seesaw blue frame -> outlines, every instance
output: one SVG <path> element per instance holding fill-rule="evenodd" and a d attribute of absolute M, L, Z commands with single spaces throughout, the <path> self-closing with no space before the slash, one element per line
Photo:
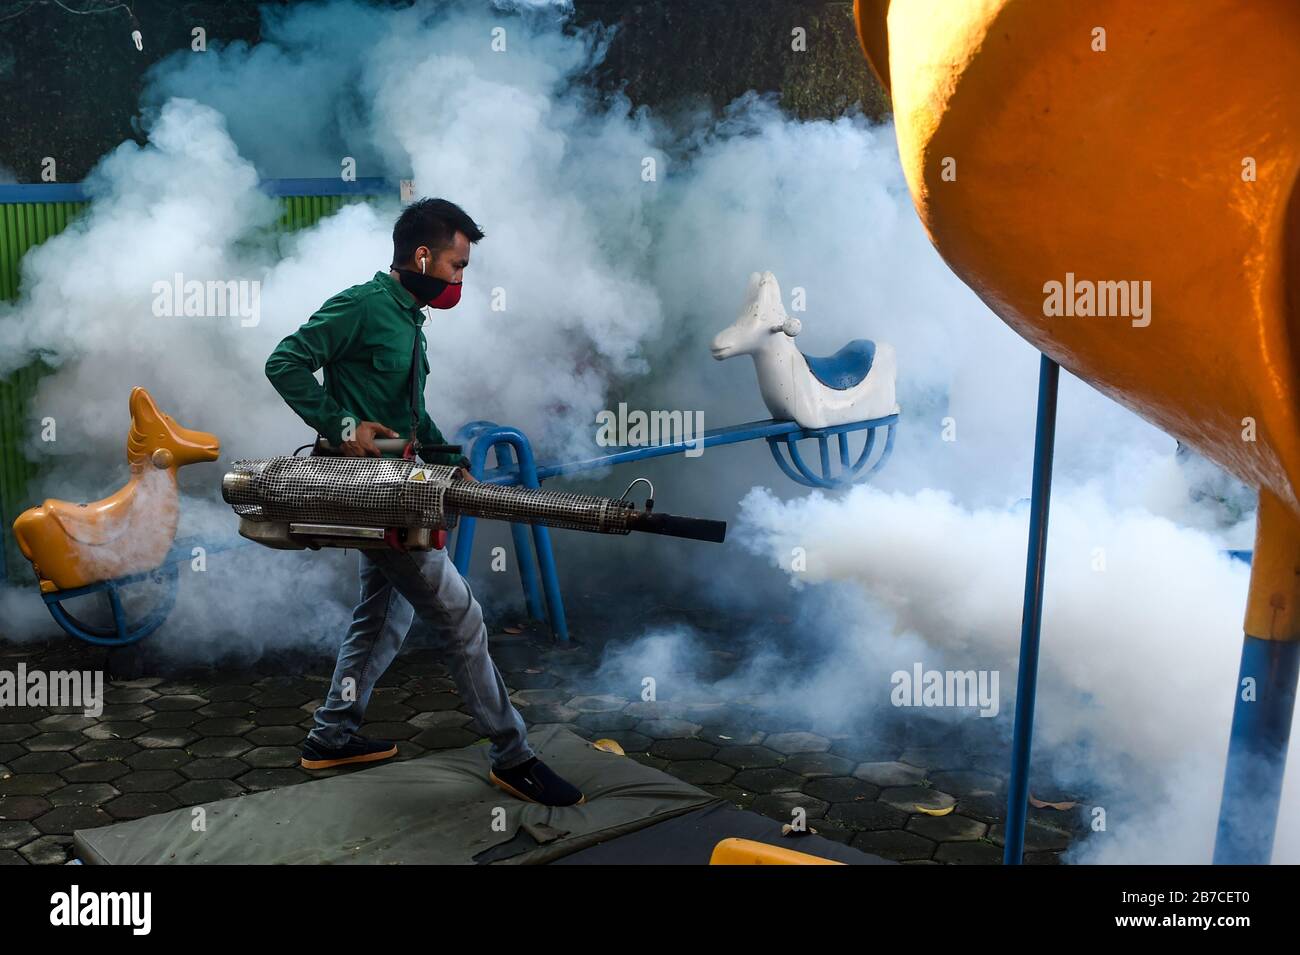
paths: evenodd
<path fill-rule="evenodd" d="M 764 439 L 782 472 L 797 483 L 814 488 L 835 489 L 863 481 L 881 469 L 892 453 L 899 414 L 893 415 L 820 429 L 803 429 L 796 422 L 766 419 L 705 431 L 701 439 L 629 448 L 588 459 L 551 465 L 537 465 L 528 438 L 521 430 L 487 421 L 470 421 L 457 432 L 456 441 L 469 447 L 470 472 L 483 483 L 537 487 L 548 478 L 693 450 Z M 548 527 L 513 523 L 511 529 L 528 615 L 534 619 L 547 619 L 557 642 L 568 642 L 568 630 Z M 454 563 L 463 575 L 467 574 L 473 548 L 476 518 L 461 518 L 456 536 Z M 817 440 L 820 471 L 814 471 L 803 459 L 797 443 L 805 439 Z M 850 454 L 849 433 L 867 430 L 865 445 L 855 458 Z M 840 473 L 832 473 L 830 440 L 836 440 Z M 488 450 L 495 450 L 496 467 L 488 471 L 486 466 Z M 879 454 L 872 458 L 880 429 L 886 432 Z M 528 539 L 530 529 L 533 537 L 531 552 Z M 547 609 L 543 616 L 543 595 Z"/>

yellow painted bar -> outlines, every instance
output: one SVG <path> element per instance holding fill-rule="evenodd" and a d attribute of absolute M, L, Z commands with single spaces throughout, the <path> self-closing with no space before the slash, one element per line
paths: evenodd
<path fill-rule="evenodd" d="M 729 838 L 721 841 L 715 846 L 710 859 L 710 865 L 843 865 L 843 863 L 780 847 L 741 838 Z"/>

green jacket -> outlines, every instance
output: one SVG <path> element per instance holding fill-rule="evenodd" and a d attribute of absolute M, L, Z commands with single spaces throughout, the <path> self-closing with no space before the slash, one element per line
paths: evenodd
<path fill-rule="evenodd" d="M 424 408 L 423 394 L 429 368 L 426 339 L 420 327 L 425 317 L 413 296 L 384 270 L 368 282 L 348 288 L 329 299 L 297 331 L 284 338 L 269 356 L 264 369 L 268 378 L 293 411 L 334 445 L 341 443 L 344 427 L 370 421 L 384 424 L 403 436 L 409 436 L 411 420 L 409 378 L 416 335 L 420 341 L 418 438 L 423 445 L 448 443 Z M 467 464 L 462 456 L 430 453 L 421 456 L 431 464 Z M 316 381 L 313 373 L 323 367 L 324 388 Z"/>

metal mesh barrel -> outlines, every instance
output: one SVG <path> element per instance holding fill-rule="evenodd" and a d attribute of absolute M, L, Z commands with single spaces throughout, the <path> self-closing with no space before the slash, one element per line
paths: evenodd
<path fill-rule="evenodd" d="M 459 515 L 610 534 L 628 534 L 637 511 L 631 502 L 592 495 L 455 480 L 456 468 L 395 459 L 319 457 L 282 457 L 235 462 L 223 481 L 223 497 L 240 516 L 250 520 L 362 526 L 454 528 Z"/>
<path fill-rule="evenodd" d="M 234 507 L 235 513 L 250 520 L 392 527 L 455 527 L 456 514 L 444 511 L 443 495 L 457 469 L 452 467 L 420 465 L 401 459 L 287 456 L 234 462 L 222 485 L 223 498 Z"/>

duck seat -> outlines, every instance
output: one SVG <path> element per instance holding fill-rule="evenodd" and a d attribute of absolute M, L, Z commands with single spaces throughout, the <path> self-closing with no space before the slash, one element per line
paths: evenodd
<path fill-rule="evenodd" d="M 217 460 L 220 444 L 214 435 L 181 427 L 170 416 L 162 413 L 144 388 L 136 387 L 130 397 L 131 426 L 126 444 L 131 476 L 126 484 L 108 497 L 87 504 L 51 499 L 23 512 L 12 525 L 21 553 L 32 563 L 43 593 L 69 590 L 157 567 L 170 548 L 178 522 L 178 493 L 175 471 L 188 463 Z"/>
<path fill-rule="evenodd" d="M 851 341 L 832 355 L 822 357 L 802 355 L 814 377 L 827 387 L 837 390 L 847 390 L 860 384 L 870 372 L 876 352 L 876 342 L 863 339 Z"/>

